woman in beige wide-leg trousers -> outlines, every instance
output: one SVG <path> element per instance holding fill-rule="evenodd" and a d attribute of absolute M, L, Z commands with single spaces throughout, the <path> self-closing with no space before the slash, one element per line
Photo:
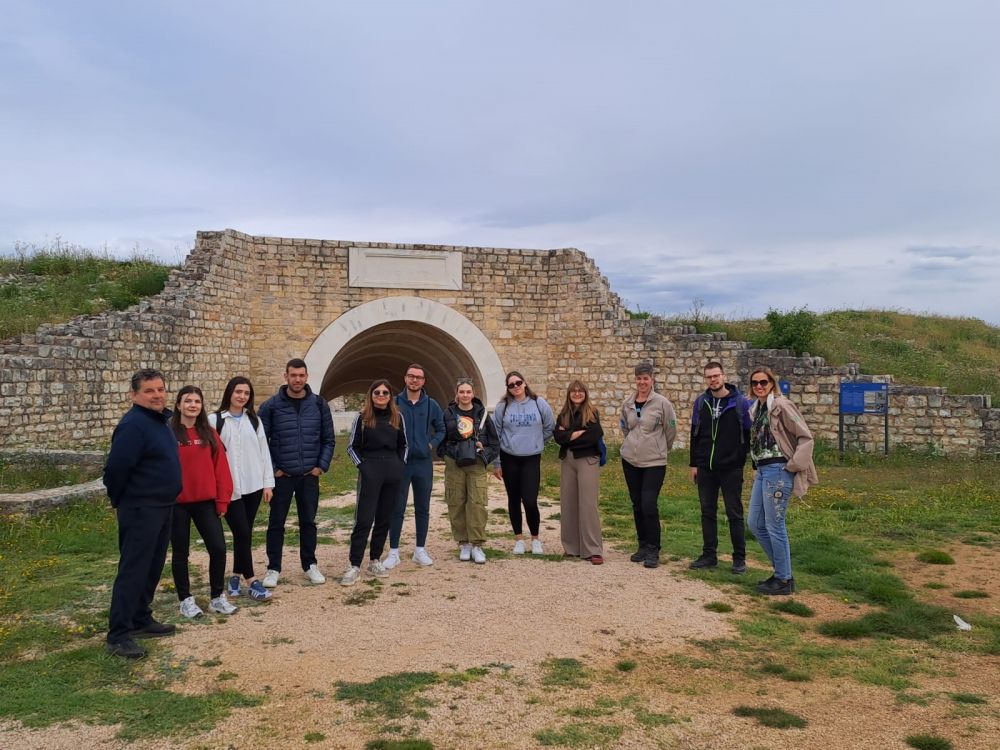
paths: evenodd
<path fill-rule="evenodd" d="M 568 387 L 565 403 L 559 415 L 554 433 L 554 439 L 560 446 L 561 471 L 560 500 L 561 537 L 565 555 L 582 557 L 597 565 L 603 563 L 602 537 L 598 505 L 601 445 L 603 433 L 596 408 L 591 404 L 586 386 L 580 380 L 574 380 Z"/>

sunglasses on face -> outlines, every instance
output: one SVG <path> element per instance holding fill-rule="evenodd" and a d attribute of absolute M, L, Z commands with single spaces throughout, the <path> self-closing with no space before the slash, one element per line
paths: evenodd
<path fill-rule="evenodd" d="M 764 387 L 770 384 L 771 381 L 768 379 L 761 380 L 751 380 L 751 385 L 754 387 Z"/>
<path fill-rule="evenodd" d="M 390 395 L 390 391 L 386 390 L 375 390 L 371 393 L 375 396 L 388 396 Z"/>
<path fill-rule="evenodd" d="M 523 386 L 525 382 L 522 380 L 515 380 L 507 384 L 507 389 L 511 389 Z"/>

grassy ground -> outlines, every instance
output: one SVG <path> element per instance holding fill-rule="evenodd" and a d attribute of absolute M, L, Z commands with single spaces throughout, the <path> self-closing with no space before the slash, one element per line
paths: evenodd
<path fill-rule="evenodd" d="M 724 559 L 716 570 L 683 573 L 719 588 L 719 599 L 705 606 L 709 612 L 731 612 L 737 635 L 695 645 L 695 654 L 649 652 L 648 643 L 625 647 L 614 664 L 589 664 L 570 658 L 553 658 L 542 663 L 536 710 L 551 712 L 551 720 L 532 736 L 540 746 L 605 747 L 637 727 L 654 735 L 659 727 L 688 720 L 686 716 L 654 709 L 644 689 L 652 684 L 679 691 L 736 683 L 749 685 L 734 715 L 770 727 L 795 728 L 807 719 L 753 700 L 772 681 L 802 683 L 831 678 L 886 688 L 898 703 L 946 701 L 969 717 L 989 708 L 990 697 L 971 691 L 937 695 L 917 689 L 921 680 L 954 669 L 954 658 L 993 658 L 1000 653 L 1000 619 L 970 608 L 984 592 L 965 597 L 975 586 L 952 583 L 954 604 L 946 611 L 925 601 L 924 594 L 944 592 L 910 587 L 897 567 L 901 560 L 934 568 L 967 546 L 993 550 L 1000 546 L 1000 502 L 993 478 L 997 464 L 897 453 L 887 458 L 849 456 L 842 464 L 833 452 L 818 451 L 822 483 L 794 505 L 788 520 L 796 579 L 803 596 L 825 595 L 839 606 L 844 616 L 820 618 L 800 599 L 772 601 L 753 592 L 754 576 L 732 576 Z M 216 687 L 208 694 L 190 695 L 184 689 L 186 671 L 203 665 L 179 663 L 171 654 L 169 642 L 151 642 L 151 659 L 126 665 L 103 654 L 103 635 L 116 557 L 115 522 L 105 503 L 85 501 L 32 519 L 4 521 L 0 536 L 0 718 L 16 718 L 28 726 L 45 726 L 71 719 L 100 724 L 121 724 L 120 737 L 175 736 L 207 730 L 235 708 L 259 704 L 265 697 Z M 431 705 L 422 694 L 462 682 L 484 681 L 499 690 L 510 677 L 508 665 L 491 664 L 463 672 L 412 672 L 361 683 L 337 683 L 334 699 L 362 708 L 376 734 L 392 736 L 399 725 L 422 727 Z M 664 557 L 684 561 L 700 553 L 699 503 L 681 459 L 673 461 L 661 499 Z M 606 544 L 629 550 L 634 543 L 633 518 L 614 448 L 602 478 L 601 508 Z M 324 496 L 352 490 L 356 471 L 340 453 L 322 483 Z M 376 606 L 380 591 L 406 595 L 406 581 L 358 588 L 358 605 Z M 543 492 L 557 498 L 559 465 L 551 449 L 543 459 Z M 431 745 L 413 736 L 409 739 L 375 739 L 371 747 L 420 747 Z M 322 509 L 321 520 L 349 526 L 351 508 Z M 156 611 L 173 613 L 175 600 L 165 583 Z M 959 634 L 949 616 L 954 612 L 973 625 L 973 631 Z M 750 557 L 763 567 L 764 560 L 754 540 L 748 539 Z M 731 594 L 742 594 L 748 602 L 733 610 Z M 724 521 L 720 534 L 722 552 L 729 546 Z M 210 617 L 196 627 L 225 627 Z"/>
<path fill-rule="evenodd" d="M 859 363 L 863 372 L 870 374 L 892 374 L 897 383 L 945 386 L 954 394 L 989 394 L 1000 404 L 1000 330 L 977 319 L 918 315 L 892 311 L 866 310 L 844 310 L 820 313 L 816 343 L 809 353 L 824 357 L 830 365 Z M 768 328 L 764 319 L 728 319 L 698 314 L 695 318 L 680 316 L 678 322 L 692 323 L 702 332 L 725 332 L 730 339 L 747 341 L 759 346 Z"/>
<path fill-rule="evenodd" d="M 65 321 L 77 315 L 98 313 L 110 309 L 120 310 L 162 290 L 171 268 L 139 254 L 128 260 L 117 260 L 104 253 L 57 242 L 44 248 L 19 247 L 16 256 L 0 258 L 0 340 L 33 331 L 41 324 Z"/>
<path fill-rule="evenodd" d="M 37 459 L 29 463 L 7 461 L 0 455 L 0 493 L 13 493 L 79 484 L 95 479 L 101 474 L 95 469 L 87 469 L 77 466 L 59 466 L 52 463 Z"/>

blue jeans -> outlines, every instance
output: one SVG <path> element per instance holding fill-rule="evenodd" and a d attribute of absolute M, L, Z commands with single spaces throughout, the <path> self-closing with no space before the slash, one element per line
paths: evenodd
<path fill-rule="evenodd" d="M 752 489 L 748 514 L 748 525 L 752 533 L 760 543 L 774 569 L 775 577 L 784 580 L 792 578 L 790 551 L 785 520 L 787 509 L 792 496 L 793 474 L 786 471 L 784 462 L 761 466 L 757 470 Z"/>
<path fill-rule="evenodd" d="M 412 483 L 414 500 L 414 511 L 416 530 L 416 547 L 425 547 L 429 524 L 429 515 L 430 499 L 433 481 L 433 464 L 431 458 L 425 459 L 412 459 L 405 465 L 400 488 L 400 495 L 394 510 L 391 522 L 389 536 L 390 548 L 398 549 L 410 487 Z"/>

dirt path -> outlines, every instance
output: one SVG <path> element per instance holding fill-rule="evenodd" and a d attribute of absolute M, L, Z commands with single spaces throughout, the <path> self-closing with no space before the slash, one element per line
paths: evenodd
<path fill-rule="evenodd" d="M 196 737 L 137 743 L 142 748 L 364 747 L 371 738 L 414 735 L 432 741 L 434 747 L 538 747 L 535 732 L 572 723 L 584 734 L 556 736 L 573 747 L 816 748 L 901 747 L 904 729 L 927 731 L 952 719 L 948 705 L 895 705 L 888 691 L 846 680 L 803 683 L 744 681 L 738 672 L 720 673 L 699 662 L 693 642 L 735 635 L 733 616 L 704 610 L 706 602 L 727 601 L 739 612 L 755 603 L 674 573 L 683 563 L 670 563 L 652 572 L 627 561 L 627 554 L 606 548 L 606 564 L 495 555 L 483 566 L 460 562 L 450 537 L 439 475 L 431 506 L 430 552 L 436 564 L 424 569 L 409 560 L 414 524 L 408 515 L 403 538 L 404 561 L 382 584 L 341 587 L 337 581 L 346 564 L 347 529 L 328 519 L 322 532 L 334 542 L 319 545 L 319 563 L 329 579 L 324 586 L 310 586 L 297 569 L 295 533 L 289 534 L 284 576 L 272 602 L 245 606 L 226 622 L 209 619 L 187 626 L 170 643 L 175 664 L 188 666 L 182 689 L 196 694 L 224 686 L 268 697 L 262 708 L 238 710 L 211 732 Z M 420 709 L 394 718 L 333 698 L 337 682 L 364 682 L 404 672 L 429 672 L 454 676 L 421 692 Z M 63 748 L 118 747 L 112 727 L 67 727 L 30 732 L 7 726 L 1 736 L 13 747 Z M 938 678 L 941 690 L 992 691 L 994 704 L 976 717 L 977 728 L 957 747 L 988 748 L 1000 729 L 995 695 L 1000 688 L 995 672 L 987 684 L 972 674 Z M 810 716 L 809 728 L 793 730 L 770 729 L 732 715 L 733 705 L 763 703 Z M 543 663 L 550 658 L 577 659 L 590 673 L 582 686 L 546 686 Z M 561 554 L 555 503 L 543 508 L 542 539 L 549 554 Z M 509 551 L 512 541 L 506 515 L 490 514 L 491 550 Z M 490 509 L 506 507 L 501 484 L 491 480 Z M 322 501 L 325 509 L 350 507 L 353 494 Z M 843 617 L 842 607 L 817 595 L 818 606 Z M 635 672 L 616 671 L 616 662 L 628 658 Z M 461 680 L 455 673 L 477 669 L 475 679 Z"/>

